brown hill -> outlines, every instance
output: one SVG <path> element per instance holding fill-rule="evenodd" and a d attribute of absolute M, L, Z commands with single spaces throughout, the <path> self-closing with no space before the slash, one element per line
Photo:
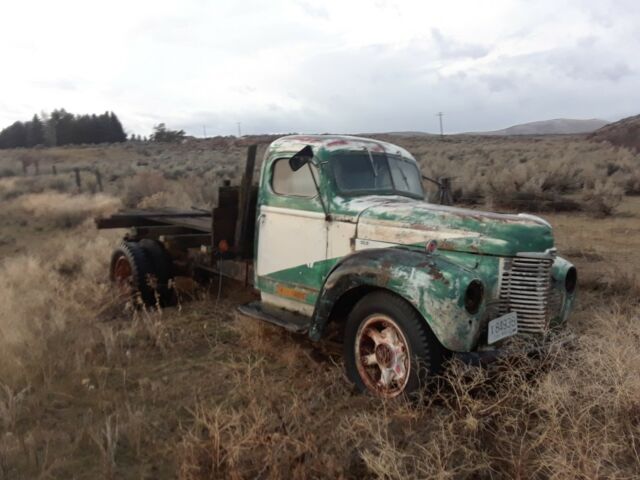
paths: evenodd
<path fill-rule="evenodd" d="M 607 125 L 590 134 L 588 138 L 595 141 L 605 141 L 615 146 L 620 146 L 625 147 L 640 153 L 640 115 L 629 117 Z"/>
<path fill-rule="evenodd" d="M 501 130 L 478 132 L 469 132 L 475 135 L 499 136 L 520 135 L 562 135 L 588 133 L 592 132 L 608 124 L 605 120 L 595 119 L 571 119 L 561 118 L 548 120 L 531 122 L 512 126 Z"/>

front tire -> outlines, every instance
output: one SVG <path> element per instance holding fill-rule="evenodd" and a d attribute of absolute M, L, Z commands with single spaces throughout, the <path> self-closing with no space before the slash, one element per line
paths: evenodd
<path fill-rule="evenodd" d="M 441 370 L 445 352 L 422 317 L 409 303 L 389 292 L 379 291 L 368 294 L 357 303 L 348 316 L 344 339 L 344 356 L 347 375 L 360 391 L 367 392 L 379 397 L 387 398 L 414 394 Z"/>

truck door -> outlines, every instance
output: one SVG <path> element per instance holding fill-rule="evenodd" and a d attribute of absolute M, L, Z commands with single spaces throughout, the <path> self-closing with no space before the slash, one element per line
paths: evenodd
<path fill-rule="evenodd" d="M 311 316 L 314 305 L 325 275 L 327 252 L 327 224 L 313 179 L 312 174 L 319 180 L 319 172 L 315 166 L 308 164 L 296 171 L 291 170 L 288 158 L 276 159 L 265 172 L 268 178 L 262 182 L 263 196 L 257 220 L 258 240 L 256 271 L 256 283 L 261 292 L 263 302 Z"/>

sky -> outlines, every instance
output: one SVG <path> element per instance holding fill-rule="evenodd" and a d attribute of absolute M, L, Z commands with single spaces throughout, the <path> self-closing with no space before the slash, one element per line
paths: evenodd
<path fill-rule="evenodd" d="M 116 112 L 128 132 L 147 136 L 158 122 L 196 136 L 237 135 L 239 122 L 242 134 L 279 133 L 354 133 L 396 131 L 438 131 L 438 112 L 442 111 L 445 133 L 491 130 L 525 122 L 555 118 L 599 118 L 611 121 L 640 112 L 640 1 L 636 0 L 468 0 L 405 0 L 269 0 L 215 1 L 199 0 L 161 1 L 24 0 L 12 2 L 3 1 L 0 17 L 0 128 L 39 112 L 62 108 L 74 113 Z"/>

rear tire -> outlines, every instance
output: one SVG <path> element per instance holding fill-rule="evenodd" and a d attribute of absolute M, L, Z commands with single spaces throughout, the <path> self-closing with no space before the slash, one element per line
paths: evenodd
<path fill-rule="evenodd" d="M 156 304 L 156 297 L 153 290 L 149 284 L 149 278 L 156 275 L 153 265 L 149 256 L 139 244 L 133 242 L 123 241 L 114 251 L 111 258 L 110 269 L 110 279 L 118 289 L 121 296 L 127 299 L 131 299 L 135 300 L 138 296 L 145 305 L 152 306 Z"/>
<path fill-rule="evenodd" d="M 354 306 L 347 319 L 344 340 L 344 356 L 347 376 L 361 392 L 367 392 L 383 398 L 391 398 L 403 395 L 414 395 L 441 371 L 445 351 L 431 331 L 425 320 L 413 307 L 401 298 L 389 292 L 378 291 L 366 295 Z"/>
<path fill-rule="evenodd" d="M 143 239 L 138 243 L 142 248 L 151 262 L 153 269 L 153 273 L 155 276 L 155 287 L 158 294 L 161 306 L 164 307 L 175 304 L 175 296 L 174 291 L 169 285 L 173 277 L 171 259 L 169 255 L 162 244 L 158 241 L 150 239 Z"/>

